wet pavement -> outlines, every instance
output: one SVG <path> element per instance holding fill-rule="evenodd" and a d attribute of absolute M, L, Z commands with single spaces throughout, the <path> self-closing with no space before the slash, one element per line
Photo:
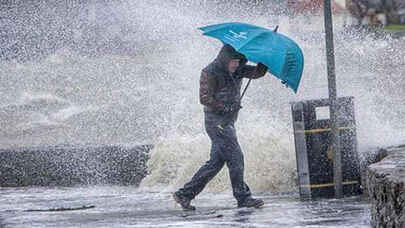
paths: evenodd
<path fill-rule="evenodd" d="M 198 209 L 194 212 L 184 212 L 173 202 L 170 192 L 162 192 L 144 191 L 131 187 L 105 186 L 97 186 L 95 187 L 72 187 L 68 188 L 54 187 L 0 188 L 0 227 L 123 227 L 259 227 L 369 227 L 370 212 L 368 202 L 359 197 L 350 197 L 338 200 L 332 199 L 327 199 L 311 201 L 300 201 L 298 194 L 264 194 L 258 195 L 266 201 L 264 207 L 259 209 L 237 208 L 231 193 L 202 193 L 192 202 Z M 87 209 L 82 207 L 91 207 Z"/>

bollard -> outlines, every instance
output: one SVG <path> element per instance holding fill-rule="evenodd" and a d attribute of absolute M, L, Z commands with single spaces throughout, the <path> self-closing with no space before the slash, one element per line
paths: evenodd
<path fill-rule="evenodd" d="M 335 196 L 333 168 L 333 160 L 334 152 L 331 148 L 331 139 L 330 118 L 328 106 L 330 105 L 329 99 L 321 99 L 319 100 L 311 100 L 291 103 L 295 142 L 299 189 L 301 199 L 318 198 L 326 197 L 327 198 Z M 343 196 L 356 195 L 361 194 L 360 175 L 359 161 L 357 151 L 356 128 L 354 110 L 354 97 L 343 97 L 338 99 L 338 117 L 341 155 L 342 163 Z"/>

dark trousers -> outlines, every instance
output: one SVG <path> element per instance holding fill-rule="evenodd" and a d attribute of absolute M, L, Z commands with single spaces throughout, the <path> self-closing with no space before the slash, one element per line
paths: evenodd
<path fill-rule="evenodd" d="M 234 196 L 238 202 L 243 201 L 246 197 L 250 197 L 251 193 L 248 186 L 244 181 L 244 157 L 237 139 L 236 133 L 234 125 L 237 117 L 237 113 L 229 116 L 220 115 L 208 112 L 205 112 L 205 128 L 212 142 L 210 155 L 210 159 L 195 173 L 190 182 L 186 183 L 178 192 L 181 195 L 191 200 L 195 198 L 204 188 L 209 181 L 223 168 L 225 163 L 228 167 Z"/>

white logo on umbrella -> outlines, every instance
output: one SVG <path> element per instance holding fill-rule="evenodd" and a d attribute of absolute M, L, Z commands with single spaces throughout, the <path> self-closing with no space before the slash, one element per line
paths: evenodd
<path fill-rule="evenodd" d="M 231 30 L 228 31 L 232 34 L 233 38 L 240 39 L 246 39 L 248 38 L 247 35 L 249 33 L 245 32 L 241 32 L 237 33 Z"/>

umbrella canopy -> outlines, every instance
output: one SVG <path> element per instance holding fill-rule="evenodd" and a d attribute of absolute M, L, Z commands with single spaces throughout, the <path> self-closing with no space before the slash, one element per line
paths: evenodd
<path fill-rule="evenodd" d="M 226 23 L 207 26 L 199 28 L 203 31 L 203 35 L 211 36 L 218 39 L 224 43 L 230 45 L 239 52 L 245 55 L 248 60 L 256 63 L 260 62 L 268 67 L 268 71 L 279 79 L 296 93 L 298 89 L 299 83 L 302 75 L 304 60 L 302 52 L 298 45 L 294 41 L 287 37 L 274 31 L 264 28 L 248 24 L 235 22 L 231 23 Z"/>

